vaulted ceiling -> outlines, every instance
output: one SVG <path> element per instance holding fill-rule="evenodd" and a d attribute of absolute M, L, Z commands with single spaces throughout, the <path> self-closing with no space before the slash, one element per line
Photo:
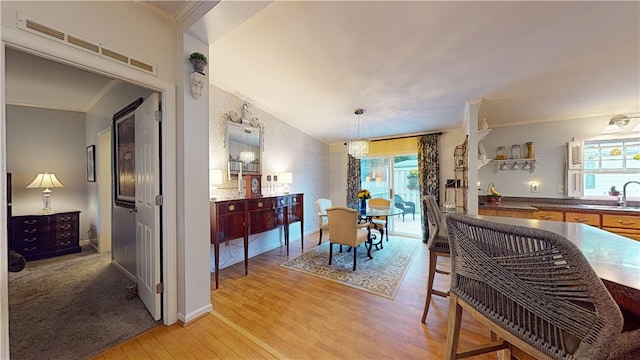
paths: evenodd
<path fill-rule="evenodd" d="M 516 2 L 354 1 L 287 1 L 265 2 L 222 1 L 191 29 L 193 34 L 210 44 L 208 73 L 212 84 L 232 93 L 328 144 L 356 137 L 354 108 L 364 108 L 365 136 L 382 137 L 459 128 L 462 124 L 465 102 L 483 98 L 482 114 L 492 127 L 511 124 L 640 113 L 640 2 Z M 14 71 L 27 77 L 26 62 L 41 61 L 9 50 L 7 54 L 7 103 L 48 107 L 65 99 L 61 108 L 82 112 L 114 83 L 109 79 L 85 72 L 75 81 L 62 81 L 55 76 L 70 77 L 76 70 L 65 67 L 12 84 Z M 147 1 L 155 13 L 178 22 L 199 2 L 167 1 Z M 42 82 L 53 80 L 50 88 Z"/>

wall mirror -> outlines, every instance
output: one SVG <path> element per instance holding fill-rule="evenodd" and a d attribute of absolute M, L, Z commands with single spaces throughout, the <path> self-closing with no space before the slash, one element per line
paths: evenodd
<path fill-rule="evenodd" d="M 263 128 L 254 117 L 255 121 L 249 122 L 243 121 L 237 122 L 227 120 L 226 133 L 226 147 L 228 151 L 228 175 L 249 174 L 261 174 L 262 155 L 263 143 Z"/>

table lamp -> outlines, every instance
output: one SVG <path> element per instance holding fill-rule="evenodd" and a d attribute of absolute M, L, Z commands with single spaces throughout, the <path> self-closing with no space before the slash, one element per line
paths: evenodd
<path fill-rule="evenodd" d="M 212 200 L 216 200 L 218 191 L 216 185 L 220 185 L 223 183 L 222 170 L 220 169 L 210 169 L 209 179 L 210 183 L 210 199 Z"/>
<path fill-rule="evenodd" d="M 290 184 L 292 184 L 292 173 L 290 172 L 280 173 L 279 178 L 280 182 L 284 185 L 282 189 L 284 194 L 288 194 L 290 191 Z"/>
<path fill-rule="evenodd" d="M 34 180 L 25 188 L 43 188 L 42 194 L 43 206 L 44 206 L 40 213 L 52 213 L 51 200 L 52 192 L 49 188 L 60 188 L 64 187 L 54 174 L 46 172 L 38 173 Z"/>

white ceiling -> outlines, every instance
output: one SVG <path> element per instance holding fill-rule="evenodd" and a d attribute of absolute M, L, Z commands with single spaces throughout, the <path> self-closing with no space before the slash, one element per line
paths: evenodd
<path fill-rule="evenodd" d="M 493 127 L 504 124 L 640 113 L 640 2 L 429 2 L 365 1 L 343 2 L 304 1 L 248 2 L 222 1 L 191 30 L 210 44 L 209 78 L 213 84 L 242 98 L 328 144 L 356 137 L 354 108 L 364 108 L 365 136 L 381 137 L 459 128 L 462 124 L 465 101 L 484 98 L 482 113 Z M 27 68 L 28 63 L 46 60 L 7 50 L 6 103 L 84 111 L 114 84 L 109 79 L 55 63 L 41 72 Z M 148 1 L 162 7 L 165 14 L 186 13 L 184 1 Z"/>

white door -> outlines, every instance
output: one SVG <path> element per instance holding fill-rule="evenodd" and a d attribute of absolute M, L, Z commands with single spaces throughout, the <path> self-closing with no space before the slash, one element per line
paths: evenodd
<path fill-rule="evenodd" d="M 161 307 L 160 284 L 161 280 L 160 263 L 160 206 L 156 204 L 156 196 L 160 196 L 160 151 L 159 136 L 160 122 L 155 120 L 157 115 L 159 119 L 159 102 L 157 93 L 153 93 L 135 110 L 135 169 L 136 177 L 135 186 L 136 226 L 136 269 L 138 285 L 138 294 L 155 320 L 159 320 L 161 315 Z"/>

